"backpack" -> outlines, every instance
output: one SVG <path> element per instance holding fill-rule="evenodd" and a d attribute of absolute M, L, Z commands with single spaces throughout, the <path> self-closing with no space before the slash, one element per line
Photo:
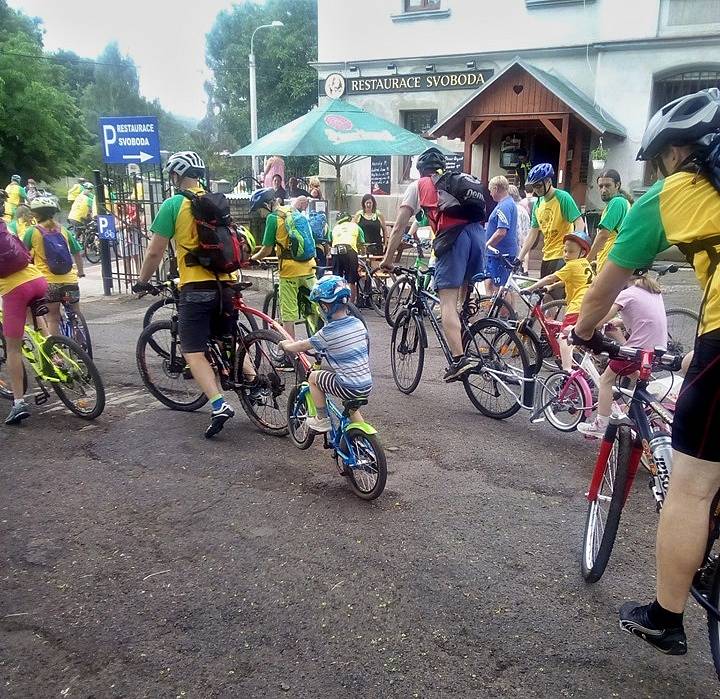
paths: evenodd
<path fill-rule="evenodd" d="M 21 241 L 8 230 L 5 222 L 0 219 L 0 278 L 6 278 L 15 273 L 27 267 L 30 262 L 30 254 Z"/>
<path fill-rule="evenodd" d="M 191 212 L 195 221 L 198 235 L 198 247 L 187 250 L 186 263 L 190 266 L 198 265 L 216 274 L 235 272 L 248 261 L 250 256 L 250 247 L 246 239 L 238 230 L 232 220 L 229 203 L 224 194 L 205 192 L 198 194 L 186 190 L 178 192 L 190 201 Z"/>
<path fill-rule="evenodd" d="M 72 269 L 73 265 L 73 261 L 67 240 L 63 234 L 61 228 L 48 230 L 38 225 L 36 227 L 42 235 L 45 257 L 47 265 L 51 273 L 55 275 L 64 275 L 69 273 Z"/>
<path fill-rule="evenodd" d="M 479 179 L 466 173 L 447 172 L 440 176 L 434 184 L 439 191 L 447 193 L 447 200 L 442 209 L 454 216 L 465 219 L 470 223 L 479 222 L 484 222 L 486 218 L 485 196 L 486 192 L 485 187 Z"/>
<path fill-rule="evenodd" d="M 289 249 L 282 251 L 282 257 L 286 259 L 291 259 L 300 262 L 308 261 L 314 258 L 316 254 L 315 242 L 309 221 L 300 213 L 294 210 L 290 207 L 281 207 L 276 214 L 284 220 L 288 236 L 289 244 Z"/>
<path fill-rule="evenodd" d="M 323 243 L 327 242 L 327 220 L 325 212 L 313 211 L 309 213 L 309 223 L 314 239 L 316 243 Z"/>

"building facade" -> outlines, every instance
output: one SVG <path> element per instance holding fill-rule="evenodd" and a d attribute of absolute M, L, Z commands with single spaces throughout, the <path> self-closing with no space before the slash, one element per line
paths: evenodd
<path fill-rule="evenodd" d="M 318 0 L 318 85 L 320 100 L 339 97 L 411 130 L 437 139 L 440 144 L 457 153 L 457 164 L 484 179 L 506 173 L 521 181 L 526 165 L 550 160 L 558 173 L 559 186 L 569 190 L 588 210 L 601 204 L 594 183 L 599 164 L 591 162 L 601 143 L 606 152 L 605 165 L 619 170 L 627 188 L 641 193 L 652 176 L 635 158 L 648 119 L 657 108 L 674 97 L 714 85 L 720 87 L 720 0 L 404 0 Z M 413 174 L 409 158 L 363 160 L 344 169 L 342 178 L 352 193 L 388 192 L 381 205 L 390 215 Z"/>

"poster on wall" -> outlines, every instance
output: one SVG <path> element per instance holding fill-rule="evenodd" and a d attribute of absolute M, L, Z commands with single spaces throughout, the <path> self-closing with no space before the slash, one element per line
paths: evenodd
<path fill-rule="evenodd" d="M 446 171 L 451 172 L 462 172 L 464 165 L 464 155 L 462 152 L 457 153 L 445 154 Z"/>
<path fill-rule="evenodd" d="M 371 156 L 370 192 L 374 195 L 386 195 L 390 194 L 391 178 L 391 156 Z"/>

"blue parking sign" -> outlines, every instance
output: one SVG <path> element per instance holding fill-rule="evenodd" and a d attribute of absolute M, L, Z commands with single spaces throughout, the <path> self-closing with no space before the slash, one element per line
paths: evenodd
<path fill-rule="evenodd" d="M 160 163 L 160 146 L 157 116 L 114 116 L 112 117 L 101 117 L 99 120 L 101 143 L 103 151 L 103 162 L 110 164 L 129 164 Z"/>
<path fill-rule="evenodd" d="M 116 229 L 115 216 L 111 214 L 103 215 L 97 215 L 98 237 L 102 240 L 115 241 L 117 237 Z"/>

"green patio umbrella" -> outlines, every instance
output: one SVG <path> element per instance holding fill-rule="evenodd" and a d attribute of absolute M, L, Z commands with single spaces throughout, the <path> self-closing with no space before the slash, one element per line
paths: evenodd
<path fill-rule="evenodd" d="M 338 184 L 340 180 L 340 171 L 342 166 L 370 156 L 413 155 L 421 153 L 433 143 L 395 124 L 370 113 L 357 106 L 340 99 L 336 99 L 314 109 L 232 154 L 236 156 L 278 155 L 283 156 L 317 156 L 321 162 L 334 166 Z M 447 149 L 440 148 L 443 152 L 450 153 Z"/>

